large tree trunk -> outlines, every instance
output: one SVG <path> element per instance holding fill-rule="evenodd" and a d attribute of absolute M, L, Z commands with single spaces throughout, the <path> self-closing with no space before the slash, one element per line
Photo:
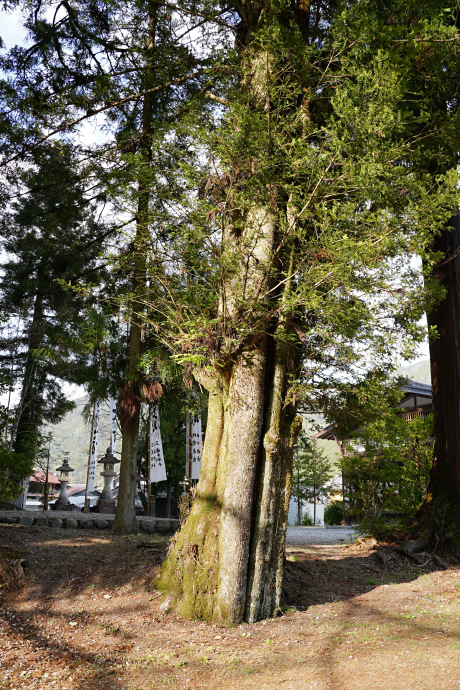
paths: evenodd
<path fill-rule="evenodd" d="M 228 625 L 255 621 L 275 614 L 280 605 L 286 529 L 292 482 L 293 448 L 302 423 L 288 397 L 292 376 L 298 373 L 298 349 L 289 338 L 283 315 L 264 323 L 224 366 L 215 367 L 212 374 L 199 370 L 194 373 L 210 392 L 207 429 L 200 477 L 192 511 L 157 579 L 157 587 L 165 592 L 163 610 L 174 610 L 184 617 L 198 617 Z M 267 268 L 272 265 L 277 232 L 273 205 L 248 213 L 244 233 L 239 233 L 230 226 L 226 228 L 226 243 L 233 251 L 236 269 L 227 278 L 220 296 L 221 316 L 228 323 L 237 318 L 239 301 L 260 294 L 272 284 L 273 276 Z M 283 303 L 291 288 L 291 280 L 285 280 L 277 298 L 278 311 L 283 312 Z"/>
<path fill-rule="evenodd" d="M 249 332 L 231 355 L 221 357 L 217 367 L 210 362 L 207 372 L 196 370 L 195 375 L 209 391 L 208 421 L 200 477 L 191 513 L 167 558 L 155 583 L 164 593 L 163 610 L 173 610 L 185 617 L 197 617 L 227 625 L 256 621 L 274 615 L 280 605 L 286 530 L 292 482 L 293 448 L 302 423 L 289 394 L 292 381 L 299 374 L 299 349 L 290 331 L 288 299 L 292 285 L 294 246 L 284 233 L 295 223 L 295 213 L 286 194 L 256 171 L 263 170 L 272 150 L 271 93 L 273 82 L 271 44 L 258 43 L 254 38 L 260 21 L 254 12 L 239 35 L 244 76 L 241 80 L 241 92 L 247 100 L 245 108 L 234 113 L 236 123 L 241 113 L 254 113 L 254 140 L 257 144 L 246 163 L 248 179 L 254 173 L 258 186 L 250 187 L 244 200 L 238 188 L 239 170 L 233 171 L 234 187 L 229 187 L 226 205 L 229 211 L 224 218 L 223 267 L 219 304 L 222 351 L 226 350 L 231 334 L 240 332 L 241 318 L 253 319 Z M 252 122 L 244 116 L 240 124 L 234 124 L 237 131 L 251 130 Z"/>
<path fill-rule="evenodd" d="M 184 617 L 198 617 L 229 625 L 257 620 L 274 614 L 279 607 L 280 601 L 286 527 L 292 478 L 292 457 L 295 440 L 301 426 L 293 407 L 284 405 L 288 382 L 288 375 L 295 365 L 295 358 L 286 346 L 275 342 L 273 337 L 263 336 L 251 349 L 241 353 L 231 370 L 220 378 L 200 377 L 201 383 L 206 383 L 210 392 L 207 429 L 200 478 L 191 513 L 163 567 L 156 586 L 165 592 L 164 610 L 174 610 Z"/>
<path fill-rule="evenodd" d="M 460 255 L 460 218 L 458 214 L 451 220 L 451 227 L 436 238 L 435 248 L 444 255 L 435 270 L 435 275 L 446 290 L 446 297 L 428 316 L 429 327 L 436 327 L 439 338 L 430 341 L 430 350 L 434 419 L 434 432 L 435 442 L 433 463 L 425 505 L 422 512 L 431 527 L 444 536 L 450 532 L 458 547 L 460 543 Z"/>
<path fill-rule="evenodd" d="M 191 513 L 157 579 L 157 587 L 165 592 L 163 610 L 174 610 L 184 617 L 198 617 L 228 625 L 254 621 L 273 615 L 280 606 L 286 527 L 292 483 L 293 446 L 301 427 L 301 418 L 296 417 L 295 405 L 288 403 L 290 377 L 298 372 L 298 348 L 288 340 L 282 315 L 260 327 L 233 357 L 227 359 L 225 366 L 215 367 L 212 374 L 197 370 L 194 374 L 210 392 L 207 429 L 200 477 Z M 237 317 L 239 300 L 246 300 L 248 295 L 259 294 L 273 282 L 268 266 L 272 265 L 277 235 L 274 209 L 270 205 L 248 213 L 245 229 L 242 235 L 230 225 L 226 228 L 226 243 L 233 251 L 236 268 L 227 278 L 220 296 L 221 317 L 228 323 Z M 289 294 L 291 283 L 288 279 L 279 295 L 277 302 L 281 312 L 284 297 Z"/>

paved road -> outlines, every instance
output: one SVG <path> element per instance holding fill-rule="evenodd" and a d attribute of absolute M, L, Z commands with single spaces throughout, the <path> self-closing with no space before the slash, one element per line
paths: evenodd
<path fill-rule="evenodd" d="M 293 527 L 289 526 L 287 530 L 287 545 L 306 545 L 310 544 L 314 545 L 341 544 L 350 542 L 356 538 L 354 530 L 350 528 L 338 527 L 340 528 L 331 528 L 317 527 L 313 528 L 307 527 Z"/>

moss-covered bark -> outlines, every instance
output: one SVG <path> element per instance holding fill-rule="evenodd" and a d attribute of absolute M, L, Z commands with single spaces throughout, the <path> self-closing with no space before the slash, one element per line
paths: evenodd
<path fill-rule="evenodd" d="M 289 373 L 293 370 L 292 354 L 283 343 L 277 343 L 272 384 L 269 394 L 269 401 L 264 430 L 261 468 L 256 497 L 256 515 L 249 568 L 249 579 L 246 606 L 245 621 L 252 622 L 270 616 L 279 608 L 281 592 L 286 530 L 292 483 L 292 464 L 294 444 L 301 427 L 301 418 L 295 415 L 294 405 L 285 405 Z"/>
<path fill-rule="evenodd" d="M 285 405 L 288 375 L 295 361 L 289 348 L 283 345 L 276 346 L 273 337 L 265 336 L 254 346 L 240 355 L 231 372 L 213 379 L 211 386 L 207 428 L 200 479 L 189 519 L 177 537 L 157 579 L 156 586 L 165 593 L 163 610 L 173 610 L 187 618 L 197 617 L 229 625 L 239 624 L 242 620 L 252 621 L 273 615 L 279 607 L 281 588 L 286 526 L 291 484 L 292 450 L 299 427 L 293 406 Z"/>
<path fill-rule="evenodd" d="M 221 455 L 224 430 L 224 392 L 216 383 L 210 387 L 207 430 L 203 453 L 200 477 L 191 512 L 186 524 L 178 535 L 157 579 L 156 586 L 165 592 L 163 610 L 176 610 L 178 614 L 188 618 L 197 617 L 212 620 L 217 590 L 219 554 L 219 530 L 223 489 L 224 483 L 222 479 L 224 460 Z"/>

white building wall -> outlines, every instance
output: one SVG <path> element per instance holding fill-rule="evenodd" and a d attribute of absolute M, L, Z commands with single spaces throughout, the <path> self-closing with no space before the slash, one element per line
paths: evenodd
<path fill-rule="evenodd" d="M 297 520 L 297 515 L 298 511 L 297 504 L 297 500 L 291 498 L 288 516 L 288 524 L 292 526 L 296 524 Z M 316 525 L 324 525 L 324 509 L 325 507 L 323 503 L 316 503 Z M 312 503 L 308 503 L 302 502 L 302 519 L 305 515 L 307 510 L 313 520 L 313 511 L 314 507 Z"/>

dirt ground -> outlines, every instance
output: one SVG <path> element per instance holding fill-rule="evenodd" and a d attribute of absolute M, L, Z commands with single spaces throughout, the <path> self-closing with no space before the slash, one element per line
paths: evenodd
<path fill-rule="evenodd" d="M 164 688 L 258 688 L 331 688 L 335 690 L 399 689 L 411 690 L 460 688 L 460 565 L 451 559 L 449 570 L 420 567 L 395 552 L 391 545 L 356 545 L 293 547 L 287 548 L 286 611 L 278 618 L 228 629 L 213 624 L 184 620 L 160 613 L 160 599 L 150 582 L 165 552 L 168 540 L 151 536 L 117 537 L 107 534 L 0 525 L 0 549 L 7 547 L 20 551 L 26 560 L 24 586 L 16 590 L 0 589 L 0 688 L 11 690 L 43 688 L 55 690 L 136 690 Z M 378 550 L 389 558 L 378 557 Z"/>

